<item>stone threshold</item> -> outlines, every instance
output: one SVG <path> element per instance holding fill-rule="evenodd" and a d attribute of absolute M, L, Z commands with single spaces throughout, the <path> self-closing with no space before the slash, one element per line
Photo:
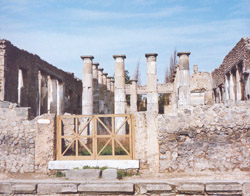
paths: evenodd
<path fill-rule="evenodd" d="M 69 160 L 70 161 L 62 160 L 64 161 L 59 160 L 61 161 L 49 161 L 48 166 L 49 169 L 52 170 L 65 170 L 78 168 L 81 169 L 85 166 L 93 167 L 97 167 L 101 168 L 103 167 L 119 169 L 139 169 L 139 160 L 79 160 L 75 161 Z"/>
<path fill-rule="evenodd" d="M 163 195 L 169 195 L 173 196 L 180 195 L 204 195 L 243 196 L 249 196 L 250 192 L 250 182 L 222 182 L 224 181 L 216 182 L 179 182 L 177 183 L 152 181 L 144 182 L 136 181 L 138 182 L 124 181 L 126 180 L 118 181 L 98 181 L 86 182 L 80 181 L 58 180 L 31 180 L 27 181 L 19 180 L 5 180 L 0 183 L 0 193 L 5 195 L 26 194 L 35 195 L 68 194 L 78 194 L 80 193 L 98 195 L 98 194 L 129 195 L 150 195 L 154 194 Z"/>

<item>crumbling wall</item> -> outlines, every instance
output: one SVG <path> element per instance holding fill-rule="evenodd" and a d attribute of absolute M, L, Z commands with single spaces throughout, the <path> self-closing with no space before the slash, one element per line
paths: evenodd
<path fill-rule="evenodd" d="M 14 46 L 7 40 L 0 40 L 0 83 L 1 81 L 1 66 L 5 65 L 4 66 L 4 100 L 9 101 L 14 103 L 18 103 L 18 75 L 19 69 L 22 70 L 24 87 L 22 89 L 22 97 L 20 105 L 23 107 L 31 107 L 31 114 L 34 116 L 40 115 L 38 114 L 39 100 L 39 86 L 38 74 L 39 70 L 43 76 L 48 77 L 59 82 L 64 84 L 64 96 L 63 98 L 64 112 L 79 114 L 81 113 L 82 82 L 74 77 L 74 74 L 65 72 L 57 68 L 43 60 L 39 56 L 35 55 L 23 50 L 21 50 Z M 52 106 L 55 105 L 55 100 L 53 100 L 50 113 L 55 113 L 55 108 Z M 51 87 L 55 86 L 54 82 Z M 4 60 L 4 64 L 2 63 Z"/>
<path fill-rule="evenodd" d="M 21 107 L 17 107 L 17 105 L 9 102 L 3 101 L 5 102 L 0 101 L 0 168 L 0 172 L 4 172 L 25 173 L 29 172 L 48 173 L 48 162 L 54 160 L 55 160 L 55 156 L 56 150 L 55 146 L 56 142 L 55 129 L 55 115 L 51 115 L 47 114 L 40 116 L 33 120 L 29 120 L 29 108 Z"/>
<path fill-rule="evenodd" d="M 231 51 L 227 54 L 219 68 L 215 69 L 212 73 L 213 80 L 214 84 L 214 87 L 218 87 L 220 85 L 224 83 L 224 77 L 227 72 L 231 70 L 233 66 L 234 66 L 242 60 L 244 63 L 245 69 L 248 70 L 250 69 L 250 38 L 245 37 L 240 40 Z"/>
<path fill-rule="evenodd" d="M 157 121 L 158 119 L 157 127 L 159 135 L 160 167 L 160 172 L 164 172 L 169 173 L 174 172 L 197 173 L 205 171 L 217 172 L 250 171 L 250 106 L 250 102 L 240 102 L 235 105 L 225 104 L 216 104 L 211 107 L 205 106 L 200 106 L 194 107 L 189 110 L 179 111 L 177 113 L 165 115 L 158 115 Z"/>

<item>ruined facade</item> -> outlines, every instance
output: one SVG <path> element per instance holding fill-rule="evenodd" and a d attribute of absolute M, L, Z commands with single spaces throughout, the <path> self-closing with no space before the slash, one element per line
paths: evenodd
<path fill-rule="evenodd" d="M 249 76 L 250 70 L 250 38 L 242 38 L 231 51 L 227 54 L 219 68 L 215 69 L 212 73 L 213 80 L 214 96 L 215 94 L 216 103 L 225 102 L 223 101 L 230 100 L 234 101 L 237 100 L 245 100 L 250 99 L 250 74 Z"/>
<path fill-rule="evenodd" d="M 43 60 L 39 57 L 23 50 L 21 50 L 14 46 L 8 40 L 0 40 L 0 100 L 17 103 L 22 107 L 31 107 L 31 116 L 37 116 L 46 113 L 51 113 L 62 114 L 66 112 L 80 114 L 81 110 L 82 83 L 79 79 L 75 78 L 73 73 L 67 73 L 55 67 Z"/>

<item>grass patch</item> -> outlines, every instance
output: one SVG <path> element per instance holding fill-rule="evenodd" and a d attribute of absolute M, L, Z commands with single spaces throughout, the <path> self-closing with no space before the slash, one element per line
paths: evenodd
<path fill-rule="evenodd" d="M 93 167 L 87 166 L 83 166 L 83 169 L 101 169 L 99 170 L 103 171 L 109 167 L 100 167 L 102 168 L 98 167 Z"/>
<path fill-rule="evenodd" d="M 55 176 L 58 177 L 65 177 L 65 173 L 64 173 L 60 171 L 56 171 Z"/>

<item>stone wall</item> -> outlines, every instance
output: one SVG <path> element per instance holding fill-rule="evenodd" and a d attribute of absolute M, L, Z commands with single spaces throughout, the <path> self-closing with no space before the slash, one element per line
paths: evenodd
<path fill-rule="evenodd" d="M 21 93 L 20 105 L 23 107 L 31 107 L 31 115 L 36 116 L 47 112 L 47 106 L 49 103 L 51 109 L 50 113 L 56 113 L 57 108 L 53 108 L 56 104 L 57 98 L 52 96 L 57 94 L 58 91 L 53 89 L 56 86 L 62 85 L 63 90 L 60 94 L 64 96 L 60 98 L 63 105 L 62 113 L 64 112 L 80 114 L 81 112 L 82 83 L 79 79 L 75 78 L 73 73 L 67 73 L 57 68 L 43 60 L 38 56 L 13 46 L 8 40 L 0 40 L 0 95 L 4 90 L 4 95 L 0 100 L 10 101 L 8 102 L 18 103 L 18 88 L 19 70 L 21 70 L 23 81 L 22 79 L 23 86 L 19 93 Z M 49 100 L 41 101 L 41 99 L 48 99 L 48 93 L 51 93 L 52 98 Z M 47 105 L 43 108 L 41 104 Z M 41 81 L 39 84 L 39 76 Z M 52 81 L 49 84 L 48 80 Z M 41 111 L 39 112 L 39 106 Z"/>
<path fill-rule="evenodd" d="M 47 114 L 40 116 L 33 120 L 29 120 L 29 108 L 19 107 L 15 104 L 0 101 L 0 168 L 0 172 L 5 172 L 24 173 L 31 172 L 48 173 L 48 161 L 55 160 L 55 115 L 49 115 Z"/>
<path fill-rule="evenodd" d="M 178 113 L 165 115 L 158 115 L 157 121 L 159 137 L 160 165 L 160 172 L 172 173 L 171 172 L 199 173 L 204 171 L 219 172 L 250 171 L 250 106 L 250 102 L 239 102 L 235 105 L 227 104 L 216 104 L 211 107 L 205 106 L 199 106 L 191 108 L 190 110 L 178 111 Z"/>
<path fill-rule="evenodd" d="M 246 38 L 242 38 L 236 45 L 227 55 L 224 59 L 222 63 L 219 68 L 215 69 L 212 73 L 213 80 L 214 84 L 214 87 L 218 87 L 220 85 L 224 83 L 224 77 L 226 73 L 232 69 L 232 67 L 239 63 L 242 59 L 244 62 L 244 63 L 246 70 L 249 70 L 250 68 L 250 38 L 244 37 Z"/>

